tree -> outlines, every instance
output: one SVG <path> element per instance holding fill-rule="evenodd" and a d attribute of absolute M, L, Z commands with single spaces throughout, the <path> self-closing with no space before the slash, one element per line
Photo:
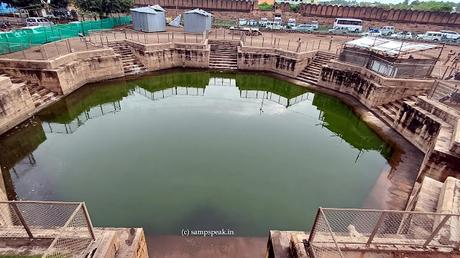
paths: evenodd
<path fill-rule="evenodd" d="M 294 12 L 298 12 L 300 8 L 300 4 L 290 4 L 290 11 Z"/>
<path fill-rule="evenodd" d="M 97 13 L 101 19 L 102 18 L 106 17 L 111 13 L 124 13 L 128 12 L 131 7 L 133 3 L 132 0 L 75 0 L 75 5 L 81 10 L 86 12 L 90 12 Z"/>

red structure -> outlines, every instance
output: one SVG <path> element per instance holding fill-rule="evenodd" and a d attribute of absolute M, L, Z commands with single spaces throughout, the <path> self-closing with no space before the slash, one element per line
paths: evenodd
<path fill-rule="evenodd" d="M 189 9 L 198 8 L 206 10 L 225 11 L 230 11 L 249 12 L 253 10 L 257 2 L 252 0 L 134 0 L 134 6 L 140 6 L 153 5 L 157 4 L 165 8 L 170 8 Z"/>
<path fill-rule="evenodd" d="M 456 27 L 460 27 L 460 13 L 439 12 L 423 11 L 410 10 L 392 9 L 387 9 L 376 7 L 343 6 L 332 5 L 302 4 L 299 10 L 299 13 L 304 16 L 335 18 L 341 17 L 342 18 L 352 18 L 373 21 L 404 23 L 423 24 L 447 26 Z M 289 3 L 283 3 L 278 5 L 278 9 L 282 11 L 290 11 Z"/>

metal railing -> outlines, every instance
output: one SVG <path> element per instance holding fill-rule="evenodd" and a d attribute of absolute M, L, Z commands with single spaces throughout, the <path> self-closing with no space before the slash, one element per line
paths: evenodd
<path fill-rule="evenodd" d="M 76 257 L 83 256 L 84 252 L 95 239 L 95 236 L 90 218 L 84 203 L 76 202 L 25 201 L 0 201 L 0 238 L 13 238 L 18 239 L 22 238 L 31 240 L 48 239 L 52 240 L 50 245 L 46 249 L 41 257 Z"/>
<path fill-rule="evenodd" d="M 141 32 L 129 29 L 125 29 L 121 30 L 103 30 L 91 32 L 88 37 L 89 41 L 97 45 L 108 46 L 112 42 L 123 40 L 128 40 L 144 44 L 154 44 L 177 43 L 195 43 L 204 44 L 206 38 L 204 34 L 188 33 L 178 31 L 166 32 L 161 32 L 149 33 Z"/>
<path fill-rule="evenodd" d="M 26 49 L 22 44 L 17 44 L 11 43 L 7 45 L 0 43 L 0 48 L 8 47 L 9 48 L 22 48 L 22 50 L 14 51 L 10 51 L 13 53 L 2 55 L 0 59 L 34 60 L 51 60 L 71 53 L 90 50 L 94 50 L 100 48 L 98 45 L 93 42 L 90 42 L 91 38 L 87 37 L 83 37 L 79 38 L 70 38 L 52 42 L 45 44 L 29 44 Z"/>
<path fill-rule="evenodd" d="M 442 248 L 456 250 L 460 249 L 460 214 L 453 214 L 433 213 L 409 211 L 381 210 L 347 209 L 329 208 L 319 208 L 313 225 L 310 234 L 308 242 L 308 250 L 313 257 L 344 257 L 343 253 L 345 250 L 370 248 L 371 245 L 402 246 L 410 248 Z"/>

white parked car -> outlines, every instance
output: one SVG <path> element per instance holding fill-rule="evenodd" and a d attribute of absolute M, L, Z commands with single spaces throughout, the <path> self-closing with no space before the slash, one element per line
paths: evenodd
<path fill-rule="evenodd" d="M 444 39 L 450 41 L 456 41 L 460 39 L 460 34 L 454 31 L 443 30 L 439 31 L 442 33 Z"/>
<path fill-rule="evenodd" d="M 395 33 L 389 36 L 392 38 L 397 39 L 413 39 L 413 36 L 411 32 L 406 31 L 403 31 Z"/>
<path fill-rule="evenodd" d="M 312 25 L 314 30 L 318 30 L 319 28 L 319 22 L 317 21 L 312 21 L 311 24 Z"/>
<path fill-rule="evenodd" d="M 247 20 L 245 19 L 240 18 L 239 20 L 239 24 L 238 22 L 239 26 L 246 26 L 247 24 Z"/>
<path fill-rule="evenodd" d="M 266 27 L 267 25 L 268 19 L 266 18 L 261 18 L 259 22 L 259 26 L 262 27 Z"/>
<path fill-rule="evenodd" d="M 294 29 L 296 26 L 296 20 L 294 18 L 290 18 L 289 20 L 288 18 L 287 27 L 290 28 Z"/>
<path fill-rule="evenodd" d="M 370 36 L 377 37 L 382 36 L 382 32 L 379 29 L 371 28 L 370 27 L 369 31 L 362 34 L 364 36 Z"/>
<path fill-rule="evenodd" d="M 391 35 L 395 33 L 395 27 L 393 26 L 384 26 L 380 28 L 380 31 L 382 35 L 387 36 Z"/>
<path fill-rule="evenodd" d="M 435 41 L 441 41 L 443 37 L 443 34 L 440 32 L 429 31 L 425 33 L 417 35 L 417 38 L 422 40 Z"/>
<path fill-rule="evenodd" d="M 27 27 L 36 26 L 50 26 L 54 25 L 54 23 L 45 18 L 41 17 L 30 17 L 26 18 L 26 25 Z"/>
<path fill-rule="evenodd" d="M 282 27 L 280 23 L 272 21 L 268 21 L 266 27 L 267 29 L 280 30 L 282 29 Z"/>

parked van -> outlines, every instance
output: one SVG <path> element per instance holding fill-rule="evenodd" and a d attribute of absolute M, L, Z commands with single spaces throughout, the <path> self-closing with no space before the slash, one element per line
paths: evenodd
<path fill-rule="evenodd" d="M 50 26 L 54 24 L 54 23 L 45 18 L 41 17 L 30 17 L 26 18 L 26 26 L 30 27 L 31 26 Z"/>
<path fill-rule="evenodd" d="M 294 18 L 290 18 L 289 20 L 288 18 L 287 27 L 290 28 L 295 28 L 296 26 L 296 20 Z"/>
<path fill-rule="evenodd" d="M 268 20 L 267 18 L 261 18 L 259 22 L 259 26 L 262 27 L 266 27 Z"/>
<path fill-rule="evenodd" d="M 314 30 L 318 30 L 319 28 L 319 22 L 317 21 L 312 21 L 311 24 L 312 25 Z"/>
<path fill-rule="evenodd" d="M 239 21 L 238 25 L 241 26 L 246 26 L 247 24 L 247 20 L 242 18 L 240 18 Z"/>
<path fill-rule="evenodd" d="M 267 22 L 266 28 L 269 29 L 276 30 L 280 30 L 282 27 L 280 23 L 278 22 L 271 21 L 267 21 Z"/>
<path fill-rule="evenodd" d="M 391 35 L 395 33 L 395 27 L 393 26 L 382 26 L 384 27 L 380 28 L 380 31 L 383 36 L 387 36 Z"/>
<path fill-rule="evenodd" d="M 282 18 L 279 16 L 275 16 L 273 21 L 274 23 L 275 24 L 281 26 L 282 24 Z"/>
<path fill-rule="evenodd" d="M 314 30 L 314 26 L 311 24 L 299 24 L 295 29 L 296 31 L 303 32 L 312 32 Z"/>
<path fill-rule="evenodd" d="M 443 37 L 443 34 L 441 32 L 427 31 L 427 32 L 423 34 L 420 34 L 416 37 L 419 39 L 424 40 L 437 41 L 441 41 Z"/>
<path fill-rule="evenodd" d="M 443 30 L 439 31 L 442 33 L 444 39 L 448 41 L 456 41 L 460 39 L 460 37 L 459 33 L 458 33 L 454 31 Z"/>
<path fill-rule="evenodd" d="M 349 31 L 350 32 L 354 32 L 359 33 L 357 32 L 362 32 L 362 20 L 358 19 L 342 18 L 337 18 L 334 23 L 333 29 L 337 31 L 343 31 L 344 29 Z"/>

